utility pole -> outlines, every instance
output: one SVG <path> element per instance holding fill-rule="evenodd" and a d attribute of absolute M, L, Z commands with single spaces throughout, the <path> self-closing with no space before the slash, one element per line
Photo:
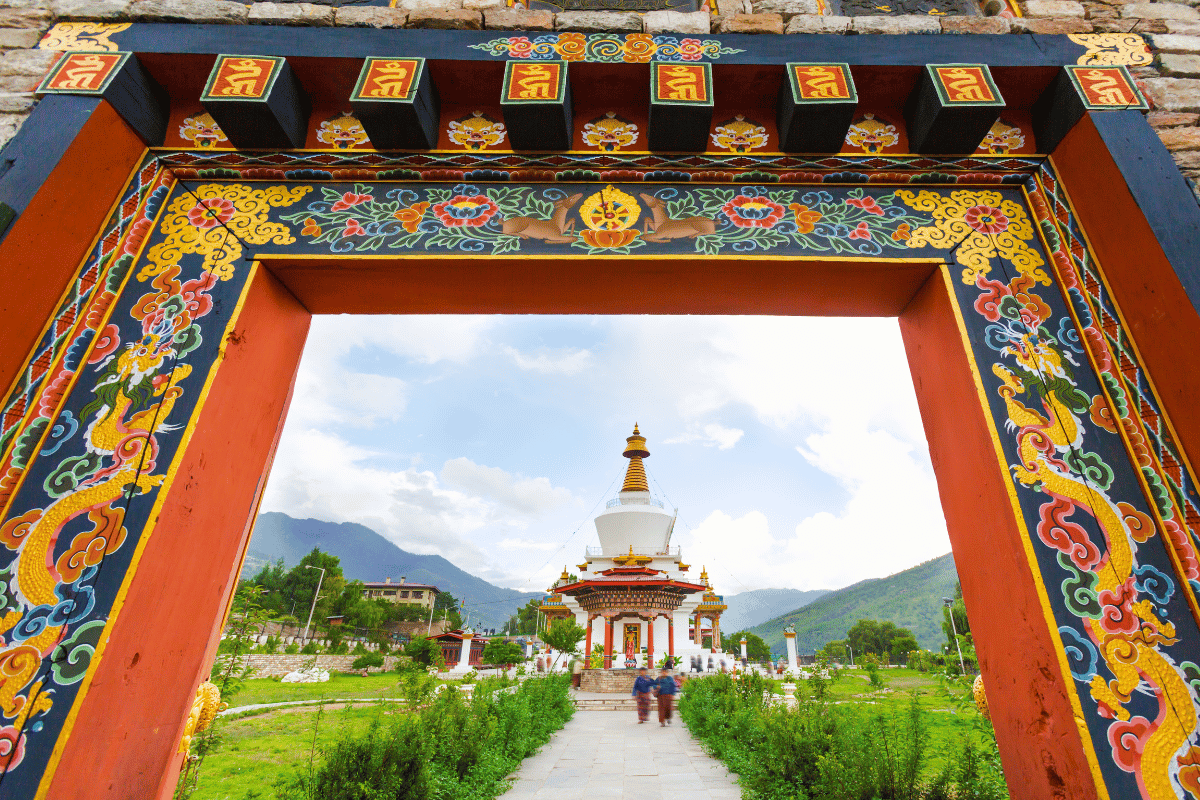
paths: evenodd
<path fill-rule="evenodd" d="M 311 565 L 306 565 L 306 569 L 317 569 L 321 572 L 310 610 L 310 614 L 301 639 L 307 641 L 308 634 L 316 603 L 319 597 L 319 593 L 323 580 L 324 575 L 326 571 L 325 568 L 315 567 Z"/>
<path fill-rule="evenodd" d="M 850 655 L 851 667 L 855 666 L 854 665 L 853 649 L 852 648 L 848 643 L 847 646 L 846 644 L 848 651 L 849 649 Z"/>
<path fill-rule="evenodd" d="M 431 628 L 434 611 L 436 604 L 436 594 L 433 601 L 431 604 L 429 622 L 427 628 L 427 637 L 431 635 Z"/>
<path fill-rule="evenodd" d="M 953 599 L 943 597 L 943 605 L 948 609 L 956 646 L 960 660 L 960 669 L 965 677 L 965 665 L 958 637 L 953 611 Z"/>

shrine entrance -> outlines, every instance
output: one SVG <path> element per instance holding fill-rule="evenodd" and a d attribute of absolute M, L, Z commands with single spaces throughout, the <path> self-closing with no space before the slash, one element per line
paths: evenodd
<path fill-rule="evenodd" d="M 177 750 L 197 686 L 208 674 L 290 397 L 310 318 L 317 313 L 502 313 L 855 315 L 899 318 L 1008 782 L 1029 798 L 1170 797 L 1200 773 L 1195 687 L 1200 678 L 1199 507 L 1189 453 L 1200 452 L 1200 322 L 1192 232 L 1200 210 L 1179 204 L 1178 186 L 1152 170 L 1153 136 L 1136 110 L 1082 112 L 1050 137 L 1051 156 L 782 156 L 774 160 L 641 154 L 594 169 L 562 168 L 570 156 L 341 153 L 278 149 L 260 152 L 182 148 L 150 151 L 106 99 L 92 98 L 85 118 L 0 247 L 6 293 L 0 327 L 11 346 L 0 358 L 5 395 L 0 472 L 0 540 L 9 556 L 7 645 L 2 654 L 6 797 L 169 797 L 182 757 Z M 1028 111 L 1062 66 L 1008 53 L 1005 81 Z M 71 95 L 43 101 L 48 114 L 81 105 Z"/>

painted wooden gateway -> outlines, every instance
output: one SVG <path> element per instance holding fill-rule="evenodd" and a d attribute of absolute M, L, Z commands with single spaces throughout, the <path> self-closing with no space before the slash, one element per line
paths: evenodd
<path fill-rule="evenodd" d="M 52 28 L 43 43 L 63 53 L 41 84 L 42 101 L 3 155 L 0 322 L 0 797 L 168 797 L 181 763 L 186 720 L 213 657 L 313 313 L 700 313 L 899 316 L 1008 780 L 1019 797 L 1200 798 L 1200 557 L 1200 507 L 1193 464 L 1200 447 L 1200 210 L 1141 113 L 1144 103 L 1128 67 L 1149 59 L 1138 36 L 792 37 L 308 29 L 82 23 Z M 582 609 L 618 653 L 630 635 L 617 594 L 676 622 L 656 631 L 654 649 L 670 648 L 680 612 L 719 614 L 719 598 L 644 547 L 669 547 L 669 514 L 621 499 L 602 519 L 645 513 L 662 541 L 613 539 L 559 595 Z"/>

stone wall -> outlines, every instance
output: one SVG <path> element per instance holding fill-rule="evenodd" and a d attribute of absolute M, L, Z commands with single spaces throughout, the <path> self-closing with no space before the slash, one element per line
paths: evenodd
<path fill-rule="evenodd" d="M 1132 69 L 1153 107 L 1149 119 L 1196 192 L 1200 166 L 1200 15 L 1192 0 L 1145 2 L 1114 0 L 1027 0 L 1021 3 L 1023 18 L 912 15 L 839 17 L 818 14 L 818 0 L 715 0 L 717 12 L 567 12 L 527 11 L 506 8 L 504 0 L 400 0 L 397 8 L 339 7 L 321 4 L 260 2 L 248 5 L 230 0 L 0 0 L 0 146 L 12 137 L 35 102 L 31 92 L 54 59 L 54 52 L 35 48 L 39 39 L 57 21 L 190 22 L 212 24 L 262 24 L 352 27 L 602 32 L 800 34 L 804 33 L 948 35 L 971 34 L 1143 33 L 1155 56 L 1154 65 Z"/>
<path fill-rule="evenodd" d="M 320 655 L 316 656 L 295 654 L 251 654 L 240 657 L 239 662 L 255 670 L 254 677 L 280 677 L 294 671 L 314 666 L 331 672 L 340 671 L 351 671 L 351 665 L 358 655 Z M 369 670 L 374 673 L 394 670 L 398 659 L 394 656 L 384 656 L 384 667 Z M 220 657 L 217 662 L 224 663 L 227 657 Z"/>
<path fill-rule="evenodd" d="M 637 672 L 633 670 L 619 670 L 587 669 L 582 672 L 580 691 L 591 692 L 631 694 Z"/>

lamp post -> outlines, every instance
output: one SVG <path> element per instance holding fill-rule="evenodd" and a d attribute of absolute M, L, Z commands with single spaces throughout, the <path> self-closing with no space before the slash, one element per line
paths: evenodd
<path fill-rule="evenodd" d="M 943 600 L 944 607 L 948 609 L 956 646 L 960 660 L 960 669 L 965 677 L 965 664 L 961 650 L 953 614 L 953 599 L 944 597 Z"/>
<path fill-rule="evenodd" d="M 325 568 L 315 567 L 311 565 L 306 565 L 306 569 L 317 569 L 321 572 L 310 610 L 310 614 L 302 636 L 302 640 L 307 640 L 312 618 L 318 598 L 324 575 L 326 571 Z"/>
<path fill-rule="evenodd" d="M 851 667 L 855 666 L 854 665 L 854 661 L 853 652 L 852 646 L 847 643 L 847 649 L 849 650 L 850 654 Z"/>

